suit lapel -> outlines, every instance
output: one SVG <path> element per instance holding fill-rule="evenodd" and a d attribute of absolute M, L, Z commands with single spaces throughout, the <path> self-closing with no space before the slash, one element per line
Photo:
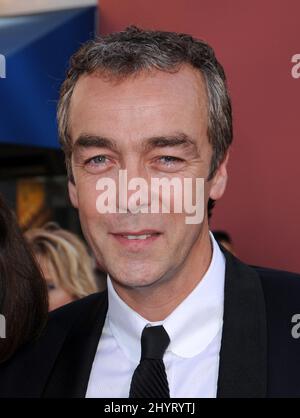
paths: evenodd
<path fill-rule="evenodd" d="M 218 385 L 218 397 L 266 397 L 267 365 L 267 335 L 265 305 L 264 297 L 259 276 L 255 270 L 242 263 L 223 249 L 226 259 L 224 316 Z"/>
<path fill-rule="evenodd" d="M 85 397 L 90 374 L 93 362 L 101 335 L 107 313 L 108 303 L 107 290 L 99 295 L 99 299 L 84 311 L 81 318 L 73 326 L 62 348 L 43 393 L 42 397 L 49 398 L 70 398 Z"/>

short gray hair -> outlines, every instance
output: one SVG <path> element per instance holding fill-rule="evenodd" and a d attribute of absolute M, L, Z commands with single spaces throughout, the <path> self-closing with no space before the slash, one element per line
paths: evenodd
<path fill-rule="evenodd" d="M 225 73 L 222 66 L 216 58 L 213 49 L 206 43 L 187 34 L 170 32 L 143 30 L 131 25 L 123 31 L 114 33 L 88 41 L 71 57 L 70 64 L 66 79 L 62 84 L 58 106 L 58 124 L 60 141 L 65 154 L 69 177 L 73 179 L 71 167 L 72 144 L 68 128 L 68 121 L 71 97 L 75 86 L 81 75 L 98 72 L 104 76 L 120 79 L 125 78 L 143 71 L 149 71 L 156 69 L 167 72 L 177 72 L 182 64 L 188 64 L 200 71 L 205 81 L 208 101 L 208 137 L 213 149 L 210 171 L 208 179 L 212 178 L 220 164 L 223 160 L 232 141 L 232 115 L 230 98 L 227 90 Z"/>

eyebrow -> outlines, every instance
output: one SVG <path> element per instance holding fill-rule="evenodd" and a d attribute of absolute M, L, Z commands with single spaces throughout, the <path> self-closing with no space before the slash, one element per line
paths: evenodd
<path fill-rule="evenodd" d="M 153 137 L 146 140 L 145 139 L 144 147 L 147 151 L 155 148 L 174 147 L 182 147 L 186 148 L 190 147 L 196 149 L 194 150 L 198 151 L 197 143 L 190 137 L 187 134 L 183 133 L 179 133 L 174 135 L 173 135 Z"/>
<path fill-rule="evenodd" d="M 99 136 L 83 134 L 78 137 L 73 146 L 73 151 L 75 151 L 78 149 L 95 147 L 98 148 L 105 148 L 109 149 L 113 151 L 117 151 L 118 148 L 116 142 L 112 139 L 100 136 Z"/>
<path fill-rule="evenodd" d="M 198 147 L 196 141 L 191 138 L 186 134 L 181 132 L 173 135 L 162 136 L 158 136 L 142 139 L 142 145 L 143 151 L 148 152 L 156 148 L 173 147 L 177 147 L 192 148 L 199 153 Z M 86 134 L 83 134 L 78 137 L 73 146 L 73 151 L 82 149 L 95 147 L 96 148 L 105 148 L 118 153 L 118 146 L 115 140 L 106 137 Z"/>

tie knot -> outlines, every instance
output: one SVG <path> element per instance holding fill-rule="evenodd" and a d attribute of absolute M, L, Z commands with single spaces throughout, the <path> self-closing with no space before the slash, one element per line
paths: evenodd
<path fill-rule="evenodd" d="M 142 333 L 141 340 L 141 348 L 142 352 L 141 355 L 141 359 L 162 359 L 166 349 L 170 342 L 169 336 L 163 326 L 148 326 L 150 327 L 145 327 Z"/>

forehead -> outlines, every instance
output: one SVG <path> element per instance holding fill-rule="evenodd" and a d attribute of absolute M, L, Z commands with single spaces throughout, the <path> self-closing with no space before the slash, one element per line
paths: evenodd
<path fill-rule="evenodd" d="M 128 77 L 122 81 L 108 80 L 95 73 L 88 75 L 81 76 L 76 85 L 71 99 L 69 125 L 70 133 L 73 140 L 82 133 L 99 134 L 110 136 L 112 132 L 117 136 L 125 133 L 134 135 L 149 130 L 149 135 L 164 134 L 168 132 L 160 132 L 164 129 L 185 130 L 195 130 L 202 131 L 207 129 L 207 98 L 205 84 L 200 72 L 188 66 L 183 66 L 180 70 L 174 73 L 169 73 L 157 70 Z M 195 135 L 200 132 L 189 132 Z"/>

